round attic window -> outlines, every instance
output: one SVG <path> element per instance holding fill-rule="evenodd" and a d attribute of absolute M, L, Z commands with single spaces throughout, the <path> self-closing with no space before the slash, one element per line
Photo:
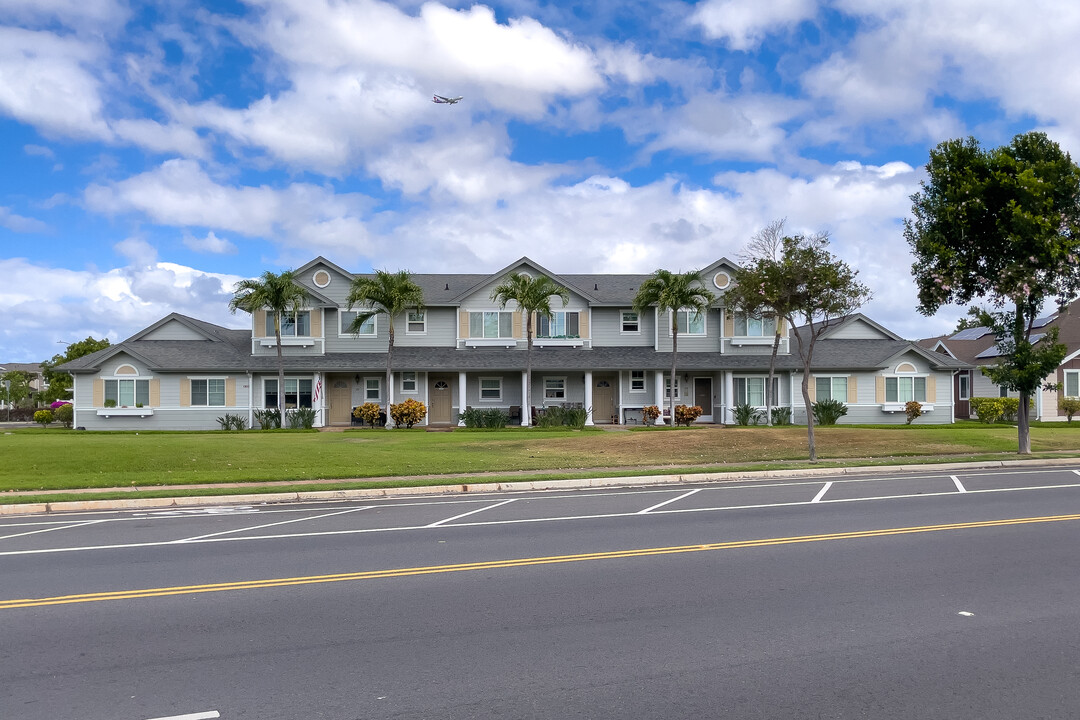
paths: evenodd
<path fill-rule="evenodd" d="M 320 288 L 324 288 L 329 285 L 331 278 L 329 274 L 326 270 L 317 270 L 312 277 L 313 283 Z"/>
<path fill-rule="evenodd" d="M 731 281 L 730 275 L 723 271 L 719 271 L 713 275 L 712 281 L 715 287 L 722 290 L 727 288 Z"/>

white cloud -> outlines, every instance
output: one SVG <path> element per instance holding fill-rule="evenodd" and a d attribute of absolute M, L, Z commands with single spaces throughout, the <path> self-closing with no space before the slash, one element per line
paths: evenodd
<path fill-rule="evenodd" d="M 764 2 L 757 0 L 708 0 L 697 6 L 691 17 L 691 22 L 700 26 L 708 37 L 723 40 L 734 50 L 750 50 L 759 45 L 766 35 L 780 31 L 784 31 L 803 20 L 812 19 L 816 14 L 817 9 L 815 0 L 771 0 Z"/>
<path fill-rule="evenodd" d="M 193 236 L 186 232 L 183 239 L 184 246 L 197 252 L 216 254 L 237 254 L 237 248 L 233 243 L 226 239 L 217 237 L 212 230 L 203 238 L 198 238 Z"/>
<path fill-rule="evenodd" d="M 21 216 L 11 212 L 10 208 L 0 206 L 0 227 L 5 227 L 15 232 L 22 233 L 39 233 L 49 231 L 49 225 L 37 219 Z"/>
<path fill-rule="evenodd" d="M 129 15 L 129 11 L 123 3 L 112 0 L 5 0 L 0 6 L 0 20 L 11 20 L 28 24 L 58 22 L 78 31 L 97 32 L 120 27 Z"/>
<path fill-rule="evenodd" d="M 56 157 L 54 151 L 47 147 L 33 144 L 24 145 L 24 151 L 27 155 L 45 157 L 51 159 Z"/>

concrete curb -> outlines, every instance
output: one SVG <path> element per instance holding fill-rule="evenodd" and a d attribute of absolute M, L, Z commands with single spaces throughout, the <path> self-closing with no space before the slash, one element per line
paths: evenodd
<path fill-rule="evenodd" d="M 916 472 L 1024 467 L 1080 466 L 1080 458 L 1012 460 L 906 465 L 795 469 L 607 477 L 603 478 L 460 484 L 416 487 L 382 488 L 236 495 L 73 501 L 0 505 L 0 516 L 9 516 L 64 512 L 211 507 L 216 506 L 291 503 L 327 500 L 349 500 L 420 495 L 559 490 L 614 487 L 638 487 L 679 483 L 730 482 L 757 479 L 850 475 L 865 475 L 887 472 Z"/>

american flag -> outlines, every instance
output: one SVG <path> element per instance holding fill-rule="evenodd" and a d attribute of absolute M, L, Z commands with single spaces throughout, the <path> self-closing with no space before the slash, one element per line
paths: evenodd
<path fill-rule="evenodd" d="M 321 377 L 316 382 L 314 389 L 313 396 L 313 401 L 318 401 L 321 395 L 322 385 Z"/>

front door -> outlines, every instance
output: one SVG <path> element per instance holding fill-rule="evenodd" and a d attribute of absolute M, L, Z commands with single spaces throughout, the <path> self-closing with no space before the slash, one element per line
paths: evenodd
<path fill-rule="evenodd" d="M 615 389 L 616 381 L 614 376 L 604 376 L 596 375 L 593 380 L 594 384 L 592 398 L 593 406 L 593 424 L 611 424 L 617 422 L 617 412 L 615 400 Z"/>
<path fill-rule="evenodd" d="M 329 390 L 327 395 L 328 405 L 328 423 L 332 425 L 346 425 L 351 423 L 351 411 L 352 389 L 350 379 L 335 376 L 332 380 L 328 378 Z"/>
<path fill-rule="evenodd" d="M 450 376 L 431 374 L 429 378 L 429 424 L 448 425 L 452 422 L 452 404 Z"/>
<path fill-rule="evenodd" d="M 713 407 L 712 402 L 712 378 L 708 377 L 696 377 L 694 380 L 694 404 L 702 408 L 702 414 L 698 419 L 705 422 L 712 422 Z"/>

